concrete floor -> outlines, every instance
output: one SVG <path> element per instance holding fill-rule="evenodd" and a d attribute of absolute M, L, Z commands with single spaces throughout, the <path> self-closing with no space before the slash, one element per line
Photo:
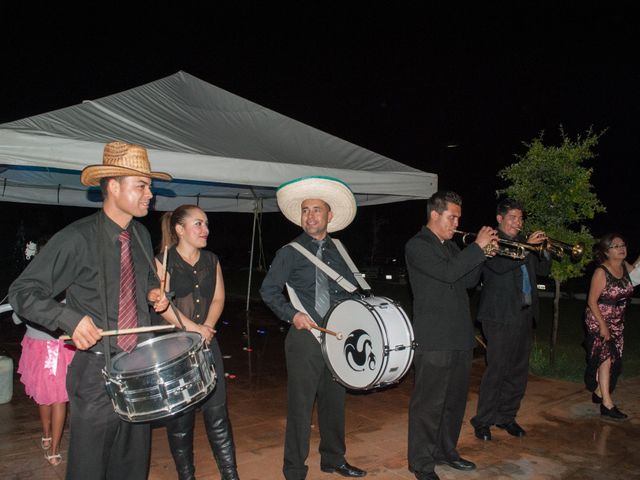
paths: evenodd
<path fill-rule="evenodd" d="M 475 438 L 469 420 L 475 411 L 479 385 L 484 365 L 479 351 L 473 366 L 470 392 L 459 447 L 459 453 L 479 466 L 474 472 L 460 472 L 443 465 L 435 469 L 441 479 L 640 479 L 640 377 L 619 383 L 615 399 L 620 408 L 631 417 L 621 422 L 604 420 L 581 384 L 531 377 L 518 420 L 528 433 L 526 437 L 517 439 L 500 430 L 493 428 L 493 441 L 483 442 Z M 251 329 L 252 352 L 246 351 L 245 318 L 242 308 L 228 309 L 225 318 L 229 323 L 220 329 L 219 335 L 228 376 L 229 406 L 235 436 L 240 476 L 244 480 L 282 478 L 281 471 L 286 408 L 286 392 L 283 347 L 284 331 L 257 307 L 258 312 L 252 312 Z M 407 469 L 407 408 L 414 378 L 411 371 L 399 384 L 384 391 L 350 393 L 347 400 L 347 458 L 349 462 L 368 471 L 368 478 L 393 479 L 414 479 Z M 0 479 L 63 479 L 67 461 L 56 467 L 47 465 L 39 445 L 41 433 L 36 405 L 26 395 L 16 375 L 13 400 L 0 406 Z M 175 479 L 175 472 L 164 428 L 153 428 L 153 442 L 149 480 Z M 211 480 L 219 478 L 201 421 L 198 416 L 195 439 L 195 453 L 198 480 Z M 20 333 L 9 329 L 9 322 L 1 318 L 3 332 L 0 350 L 18 361 Z M 333 478 L 319 470 L 318 433 L 313 427 L 308 480 Z M 62 454 L 65 461 L 69 431 L 65 431 Z"/>

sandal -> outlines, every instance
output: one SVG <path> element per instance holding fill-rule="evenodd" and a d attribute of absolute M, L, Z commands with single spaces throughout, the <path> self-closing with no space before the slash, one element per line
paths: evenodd
<path fill-rule="evenodd" d="M 54 466 L 58 466 L 61 463 L 62 459 L 61 454 L 48 455 L 46 452 L 43 457 L 48 461 L 50 465 Z"/>
<path fill-rule="evenodd" d="M 52 438 L 50 437 L 42 437 L 41 440 L 41 448 L 44 450 L 48 450 L 51 446 Z"/>

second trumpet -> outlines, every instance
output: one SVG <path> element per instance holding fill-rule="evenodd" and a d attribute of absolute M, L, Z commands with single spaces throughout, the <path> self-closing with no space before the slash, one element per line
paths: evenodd
<path fill-rule="evenodd" d="M 541 256 L 546 250 L 554 258 L 560 260 L 567 256 L 573 261 L 580 261 L 584 252 L 584 245 L 580 243 L 572 245 L 549 238 L 538 244 L 533 244 L 505 239 L 497 239 L 497 247 L 490 245 L 485 248 L 485 254 L 488 255 L 495 251 L 497 255 L 509 257 L 515 259 L 524 259 L 527 251 L 534 252 Z M 462 244 L 467 245 L 474 242 L 477 235 L 478 234 L 456 230 L 454 232 L 462 235 Z"/>

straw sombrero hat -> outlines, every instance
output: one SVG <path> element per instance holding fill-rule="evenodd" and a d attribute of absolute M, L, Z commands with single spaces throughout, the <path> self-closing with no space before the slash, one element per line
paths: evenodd
<path fill-rule="evenodd" d="M 279 187 L 276 194 L 278 206 L 287 219 L 301 227 L 301 205 L 304 200 L 311 199 L 320 199 L 327 203 L 331 209 L 333 217 L 327 228 L 328 233 L 344 229 L 353 221 L 357 209 L 354 195 L 348 186 L 340 180 L 335 178 L 322 176 L 308 176 L 286 182 Z"/>
<path fill-rule="evenodd" d="M 142 176 L 165 180 L 172 180 L 171 175 L 163 172 L 152 172 L 146 149 L 137 145 L 120 142 L 112 142 L 105 145 L 103 155 L 103 163 L 100 165 L 91 165 L 84 168 L 81 173 L 81 183 L 88 186 L 98 186 L 101 178 L 107 177 L 130 176 Z"/>

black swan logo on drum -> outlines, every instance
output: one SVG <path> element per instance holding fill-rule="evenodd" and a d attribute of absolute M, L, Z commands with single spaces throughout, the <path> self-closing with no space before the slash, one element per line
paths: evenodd
<path fill-rule="evenodd" d="M 376 365 L 376 358 L 373 352 L 372 342 L 368 333 L 363 330 L 359 329 L 350 333 L 345 342 L 344 347 L 344 354 L 348 365 L 355 371 L 364 371 L 367 365 L 370 370 L 374 370 Z"/>

